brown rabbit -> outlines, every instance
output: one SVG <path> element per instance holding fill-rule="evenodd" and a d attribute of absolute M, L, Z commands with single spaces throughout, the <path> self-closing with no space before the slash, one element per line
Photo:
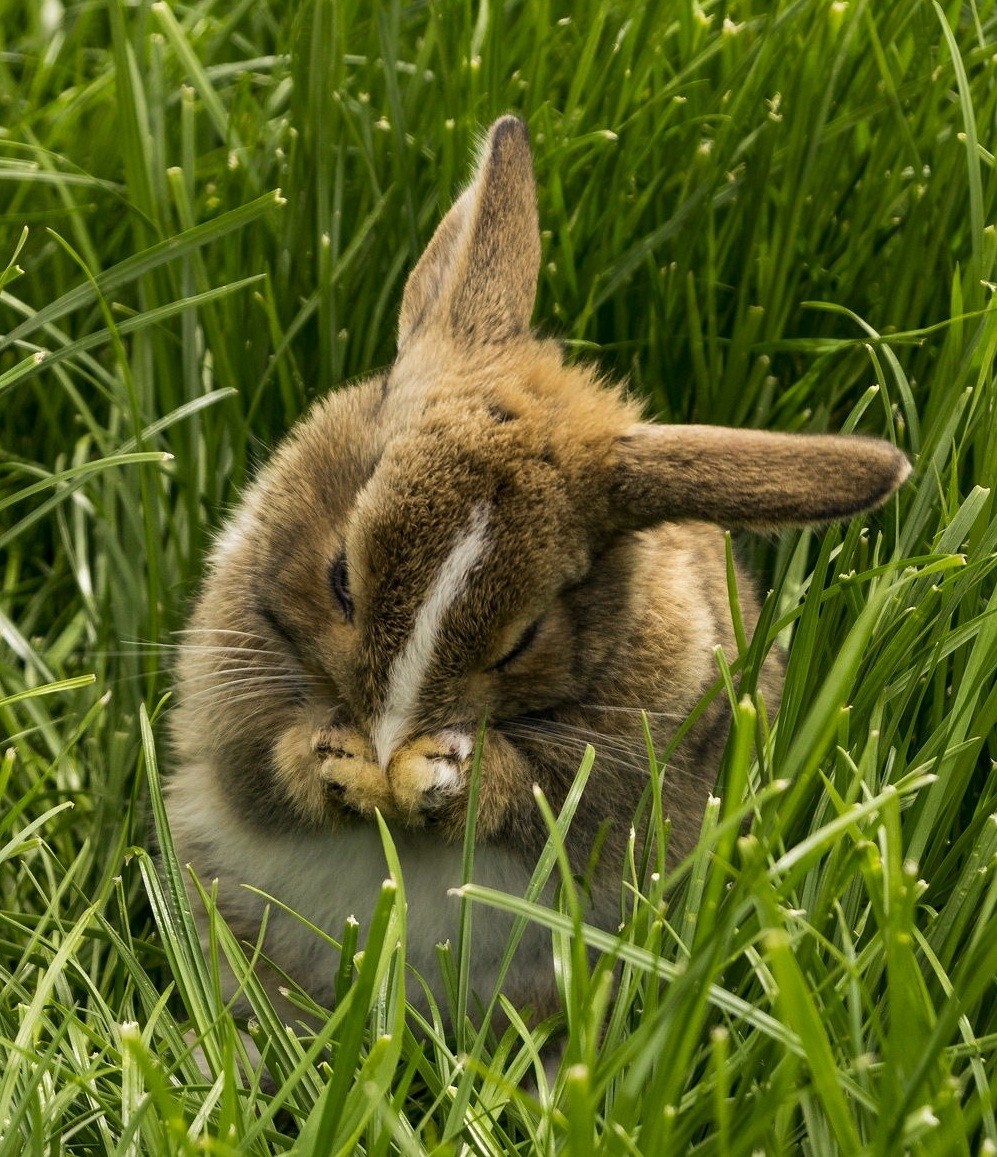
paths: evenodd
<path fill-rule="evenodd" d="M 238 934 L 255 939 L 263 904 L 242 882 L 272 894 L 335 937 L 350 914 L 368 914 L 387 870 L 373 813 L 388 819 L 400 854 L 408 898 L 409 961 L 433 982 L 436 945 L 456 930 L 455 904 L 447 890 L 459 882 L 471 759 L 478 722 L 487 712 L 477 819 L 476 878 L 504 890 L 522 890 L 547 833 L 531 789 L 537 783 L 555 808 L 562 802 L 589 739 L 600 753 L 569 835 L 569 853 L 583 866 L 600 828 L 609 827 L 593 888 L 592 919 L 612 927 L 618 919 L 620 852 L 648 777 L 641 709 L 647 709 L 662 747 L 716 676 L 714 647 L 735 655 L 721 526 L 757 527 L 826 522 L 882 504 L 911 472 L 906 458 L 888 443 L 862 438 L 653 425 L 589 367 L 566 365 L 557 342 L 537 340 L 529 329 L 541 252 L 529 140 L 522 121 L 505 116 L 491 126 L 474 179 L 443 220 L 405 286 L 396 360 L 390 372 L 319 400 L 285 440 L 248 492 L 218 541 L 179 663 L 172 730 L 178 764 L 167 797 L 178 854 L 204 881 L 217 877 L 219 906 Z M 729 727 L 729 707 L 720 696 L 681 743 L 667 771 L 665 809 L 673 821 L 672 854 L 683 854 L 694 842 Z M 264 950 L 320 1001 L 330 1001 L 332 969 L 323 942 L 282 911 L 273 911 Z M 549 951 L 537 929 L 521 945 L 506 991 L 513 1000 L 548 1008 L 555 997 Z M 491 918 L 477 927 L 473 981 L 489 995 L 509 926 Z M 776 709 L 781 665 L 770 655 L 759 677 L 766 703 Z M 741 599 L 748 630 L 758 615 L 742 574 Z"/>

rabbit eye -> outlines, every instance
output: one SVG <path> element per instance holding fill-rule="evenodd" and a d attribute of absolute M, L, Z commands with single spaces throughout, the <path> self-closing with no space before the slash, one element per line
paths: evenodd
<path fill-rule="evenodd" d="M 354 614 L 354 604 L 349 585 L 349 576 L 345 551 L 341 551 L 331 564 L 329 572 L 329 580 L 330 586 L 339 604 L 347 623 L 352 623 Z"/>
<path fill-rule="evenodd" d="M 492 666 L 491 670 L 502 670 L 519 658 L 533 643 L 537 636 L 541 622 L 540 618 L 528 626 L 511 649 L 497 662 Z"/>

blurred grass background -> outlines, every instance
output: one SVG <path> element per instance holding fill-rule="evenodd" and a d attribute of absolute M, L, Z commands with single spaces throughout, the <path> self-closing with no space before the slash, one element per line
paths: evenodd
<path fill-rule="evenodd" d="M 997 4 L 799 0 L 461 2 L 41 0 L 0 0 L 0 648 L 0 1058 L 0 1153 L 250 1151 L 382 1152 L 996 1153 L 997 668 L 994 233 Z M 189 931 L 148 872 L 147 769 L 154 770 L 171 643 L 197 583 L 205 547 L 247 477 L 312 398 L 392 359 L 396 311 L 405 275 L 468 174 L 477 132 L 507 110 L 528 120 L 536 157 L 544 248 L 538 326 L 630 383 L 662 419 L 812 430 L 855 428 L 897 440 L 918 468 L 900 500 L 866 524 L 744 544 L 771 595 L 748 668 L 777 634 L 793 644 L 779 726 L 770 737 L 746 703 L 698 853 L 674 894 L 660 881 L 623 914 L 631 955 L 610 1005 L 605 967 L 592 973 L 559 931 L 569 1041 L 560 1080 L 527 1098 L 517 1084 L 533 1059 L 532 1033 L 475 1037 L 476 1065 L 460 1067 L 452 1041 L 422 1047 L 401 1024 L 397 928 L 381 948 L 390 983 L 355 1000 L 330 1038 L 366 1024 L 373 1033 L 334 1078 L 296 1042 L 281 1044 L 282 1094 L 262 1094 L 233 1062 L 239 1046 L 179 945 Z M 180 1038 L 189 1012 L 216 1070 L 214 1084 L 201 1078 Z M 735 840 L 742 796 L 756 816 L 751 838 Z M 392 1054 L 374 1046 L 389 1023 Z"/>

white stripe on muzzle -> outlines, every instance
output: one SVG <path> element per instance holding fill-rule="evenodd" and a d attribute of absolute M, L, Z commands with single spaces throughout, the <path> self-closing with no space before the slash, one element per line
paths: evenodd
<path fill-rule="evenodd" d="M 386 770 L 392 754 L 407 733 L 418 705 L 423 684 L 432 662 L 444 616 L 465 589 L 471 572 L 486 550 L 489 515 L 486 503 L 478 503 L 473 509 L 469 521 L 436 575 L 417 614 L 407 641 L 391 665 L 385 707 L 373 730 L 373 742 L 380 765 Z"/>

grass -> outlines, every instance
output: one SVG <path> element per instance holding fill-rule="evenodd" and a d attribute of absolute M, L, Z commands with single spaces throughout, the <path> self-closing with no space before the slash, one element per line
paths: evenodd
<path fill-rule="evenodd" d="M 821 0 L 492 2 L 84 0 L 33 5 L 0 0 L 0 547 L 0 1153 L 718 1154 L 976 1154 L 997 1152 L 997 511 L 997 314 L 993 311 L 997 6 L 992 1 L 886 4 Z M 196 587 L 207 540 L 256 464 L 313 396 L 390 359 L 403 277 L 465 176 L 477 129 L 510 109 L 528 118 L 536 152 L 545 251 L 537 316 L 574 351 L 624 375 L 662 418 L 798 429 L 856 429 L 896 439 L 916 462 L 916 479 L 878 516 L 840 527 L 743 544 L 770 592 L 758 634 L 742 655 L 719 656 L 716 689 L 735 703 L 735 732 L 697 850 L 675 875 L 641 873 L 642 848 L 623 887 L 620 937 L 585 928 L 569 879 L 554 910 L 536 901 L 570 815 L 554 818 L 531 901 L 466 886 L 464 937 L 441 954 L 457 1010 L 474 1007 L 463 981 L 476 923 L 502 907 L 551 927 L 564 994 L 565 1062 L 549 1086 L 537 1051 L 556 1024 L 529 1027 L 511 1006 L 492 1032 L 458 1016 L 454 1037 L 406 1012 L 404 880 L 386 887 L 377 910 L 345 932 L 339 1004 L 316 1041 L 285 1035 L 220 921 L 217 945 L 247 978 L 278 1094 L 239 1064 L 243 1045 L 196 950 L 166 830 L 163 878 L 152 865 L 171 638 Z M 745 689 L 774 639 L 790 644 L 785 700 L 774 729 Z M 204 1079 L 189 1049 L 197 1038 L 213 1077 Z M 668 840 L 659 823 L 650 868 Z"/>

